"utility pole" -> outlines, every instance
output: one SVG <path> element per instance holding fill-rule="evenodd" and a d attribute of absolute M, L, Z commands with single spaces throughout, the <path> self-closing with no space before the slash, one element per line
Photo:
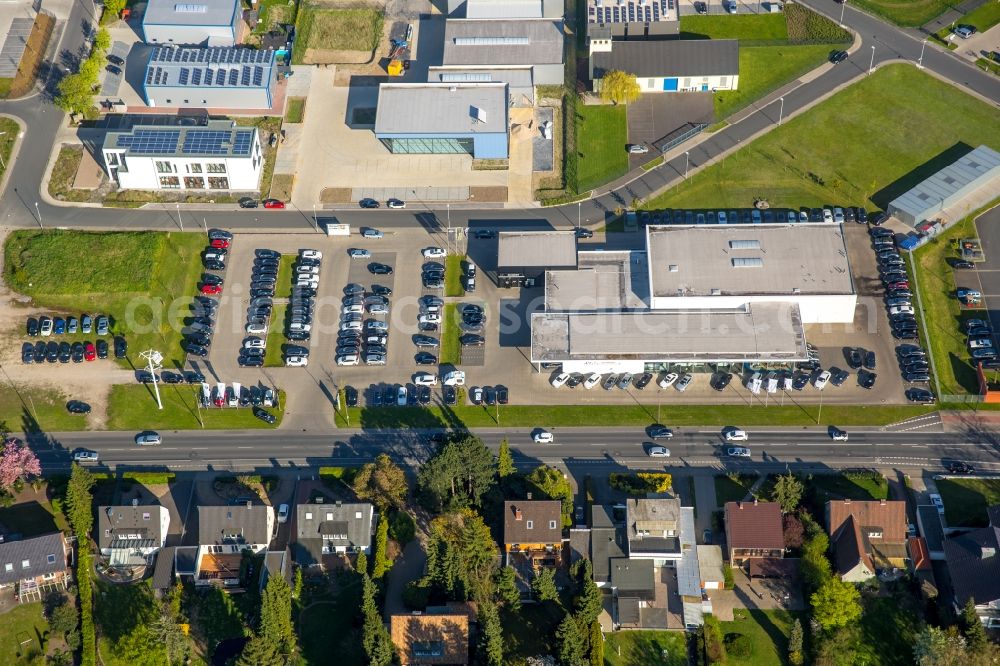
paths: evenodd
<path fill-rule="evenodd" d="M 783 108 L 784 98 L 780 96 L 780 102 L 779 119 L 777 124 L 780 126 L 782 124 L 783 114 Z"/>
<path fill-rule="evenodd" d="M 147 361 L 147 368 L 151 376 L 155 397 L 158 405 L 158 409 L 163 410 L 162 403 L 158 387 L 156 371 L 162 369 L 162 362 L 163 358 L 161 353 L 153 348 L 140 353 L 140 357 Z"/>
<path fill-rule="evenodd" d="M 35 203 L 36 212 L 39 225 L 40 229 L 43 228 L 42 219 L 40 212 L 39 206 L 39 202 L 37 200 Z"/>
<path fill-rule="evenodd" d="M 5 144 L 4 146 L 0 146 L 0 166 L 6 171 L 6 166 L 5 162 L 3 158 L 3 149 L 5 148 Z M 0 132 L 0 136 L 6 136 L 8 132 Z M 6 144 L 6 138 L 3 143 Z"/>
<path fill-rule="evenodd" d="M 581 228 L 582 206 L 582 202 L 578 202 L 578 223 L 577 228 L 579 229 Z"/>
<path fill-rule="evenodd" d="M 842 3 L 842 10 L 839 25 L 842 28 L 844 28 L 844 15 L 847 3 L 847 0 L 843 0 Z"/>

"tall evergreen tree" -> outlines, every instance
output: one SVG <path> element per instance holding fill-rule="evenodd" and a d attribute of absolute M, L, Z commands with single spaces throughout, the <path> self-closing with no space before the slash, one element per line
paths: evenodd
<path fill-rule="evenodd" d="M 563 619 L 558 628 L 556 634 L 558 641 L 558 656 L 562 666 L 582 666 L 584 662 L 584 642 L 577 623 L 571 615 L 567 614 Z"/>
<path fill-rule="evenodd" d="M 375 584 L 367 574 L 362 574 L 362 609 L 364 621 L 363 628 L 363 646 L 368 657 L 369 663 L 373 666 L 388 666 L 394 663 L 396 656 L 395 650 L 389 633 L 381 619 L 375 599 Z"/>
<path fill-rule="evenodd" d="M 509 609 L 514 610 L 519 610 L 521 603 L 521 594 L 516 584 L 516 574 L 513 568 L 508 565 L 499 569 L 496 576 L 497 582 L 497 597 L 506 604 Z"/>
<path fill-rule="evenodd" d="M 792 626 L 789 638 L 788 651 L 788 661 L 793 666 L 800 666 L 804 663 L 803 644 L 804 635 L 801 622 L 797 617 Z"/>
<path fill-rule="evenodd" d="M 558 591 L 555 583 L 554 572 L 551 568 L 542 568 L 535 576 L 531 583 L 532 590 L 537 598 L 540 602 L 557 599 L 558 595 Z"/>
<path fill-rule="evenodd" d="M 91 488 L 94 484 L 94 478 L 88 470 L 75 463 L 72 466 L 71 476 L 67 487 L 66 498 L 66 503 L 68 511 L 68 518 L 78 539 L 83 540 L 89 539 L 93 521 Z"/>
<path fill-rule="evenodd" d="M 975 605 L 973 599 L 969 598 L 963 609 L 961 616 L 961 620 L 962 632 L 971 651 L 978 652 L 985 648 L 989 640 L 984 627 L 976 612 Z"/>
<path fill-rule="evenodd" d="M 480 640 L 478 654 L 480 663 L 486 666 L 503 666 L 503 632 L 499 614 L 496 604 L 491 601 L 482 601 L 479 606 L 478 620 L 480 629 Z"/>
<path fill-rule="evenodd" d="M 603 594 L 589 575 L 581 583 L 581 590 L 575 600 L 575 612 L 581 626 L 588 627 L 597 619 L 601 612 L 603 607 Z"/>
<path fill-rule="evenodd" d="M 501 442 L 498 453 L 497 460 L 497 472 L 500 479 L 513 475 L 515 471 L 514 463 L 508 441 L 505 437 Z"/>
<path fill-rule="evenodd" d="M 595 620 L 590 624 L 590 652 L 589 654 L 591 666 L 604 666 L 604 639 L 600 623 Z"/>
<path fill-rule="evenodd" d="M 268 578 L 261 600 L 260 635 L 277 646 L 279 652 L 286 655 L 292 653 L 295 648 L 295 637 L 291 614 L 292 605 L 291 591 L 283 576 L 273 575 Z"/>
<path fill-rule="evenodd" d="M 246 643 L 235 666 L 275 666 L 285 662 L 276 645 L 265 637 L 255 635 Z"/>
<path fill-rule="evenodd" d="M 379 518 L 376 535 L 376 543 L 372 576 L 376 580 L 380 580 L 391 567 L 392 563 L 388 558 L 387 553 L 388 531 L 388 520 L 385 513 L 381 513 Z"/>

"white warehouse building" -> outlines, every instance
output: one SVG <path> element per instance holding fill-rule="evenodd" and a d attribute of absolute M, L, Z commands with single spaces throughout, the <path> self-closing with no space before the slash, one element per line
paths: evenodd
<path fill-rule="evenodd" d="M 560 362 L 564 372 L 642 372 L 678 364 L 689 366 L 723 364 L 792 363 L 808 359 L 805 329 L 806 324 L 852 322 L 857 302 L 841 225 L 815 224 L 731 226 L 647 226 L 646 250 L 580 251 L 576 267 L 546 271 L 544 309 L 531 315 L 531 359 L 535 364 Z"/>

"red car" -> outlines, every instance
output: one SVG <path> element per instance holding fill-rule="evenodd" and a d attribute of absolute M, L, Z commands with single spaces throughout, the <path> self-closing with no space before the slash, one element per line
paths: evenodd
<path fill-rule="evenodd" d="M 201 294 L 206 295 L 216 295 L 221 294 L 222 290 L 222 286 L 213 284 L 203 284 L 200 289 Z"/>
<path fill-rule="evenodd" d="M 283 201 L 275 199 L 265 199 L 263 202 L 263 207 L 267 209 L 285 209 L 285 204 Z"/>
<path fill-rule="evenodd" d="M 87 362 L 96 360 L 96 351 L 95 346 L 89 341 L 85 343 L 84 357 Z"/>
<path fill-rule="evenodd" d="M 210 241 L 210 246 L 215 249 L 225 249 L 230 247 L 230 241 L 226 239 L 214 239 Z"/>
<path fill-rule="evenodd" d="M 891 290 L 896 289 L 909 289 L 909 283 L 906 281 L 899 281 L 901 282 L 896 282 L 888 284 L 886 288 Z"/>

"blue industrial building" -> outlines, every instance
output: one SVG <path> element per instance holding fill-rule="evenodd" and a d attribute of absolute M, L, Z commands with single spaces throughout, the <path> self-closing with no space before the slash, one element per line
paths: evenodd
<path fill-rule="evenodd" d="M 446 83 L 416 83 L 412 84 L 380 84 L 375 127 L 375 135 L 392 154 L 468 154 L 478 159 L 506 159 L 508 155 L 508 116 L 507 85 L 503 83 L 482 83 L 468 84 Z"/>

